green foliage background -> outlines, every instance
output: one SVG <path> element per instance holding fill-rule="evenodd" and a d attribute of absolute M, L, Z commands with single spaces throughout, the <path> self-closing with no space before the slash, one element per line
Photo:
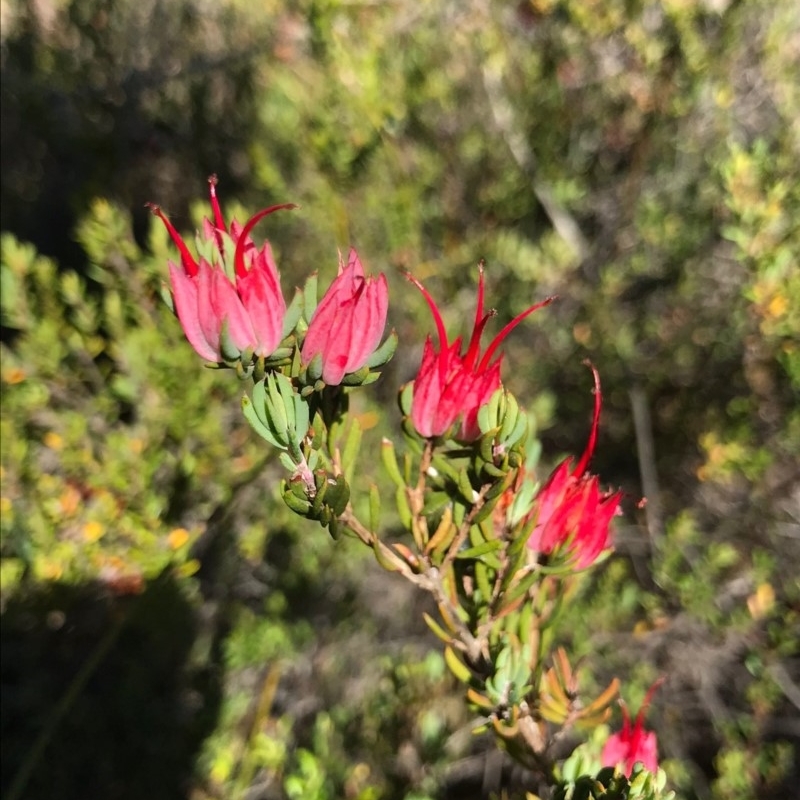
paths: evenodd
<path fill-rule="evenodd" d="M 477 259 L 488 261 L 488 296 L 502 320 L 551 293 L 562 298 L 513 334 L 505 360 L 505 382 L 532 411 L 543 447 L 543 473 L 585 442 L 590 412 L 586 356 L 603 378 L 605 412 L 594 470 L 634 498 L 617 529 L 618 554 L 585 586 L 564 633 L 598 678 L 620 673 L 633 709 L 656 674 L 668 675 L 650 714 L 672 782 L 684 798 L 778 798 L 797 782 L 800 702 L 800 467 L 800 88 L 800 21 L 792 1 L 486 0 L 381 3 L 335 0 L 242 2 L 66 0 L 38 3 L 10 0 L 2 4 L 2 474 L 0 566 L 3 637 L 3 789 L 21 796 L 84 796 L 87 785 L 108 797 L 418 798 L 483 796 L 504 786 L 512 797 L 524 782 L 469 736 L 469 720 L 419 619 L 422 600 L 390 581 L 354 547 L 294 521 L 274 493 L 280 469 L 237 412 L 241 388 L 230 374 L 203 369 L 158 295 L 172 249 L 141 206 L 157 200 L 184 231 L 198 226 L 208 173 L 217 172 L 226 210 L 293 201 L 302 209 L 268 225 L 287 293 L 317 269 L 324 284 L 335 272 L 336 250 L 355 243 L 369 268 L 388 271 L 401 348 L 382 381 L 356 401 L 372 440 L 362 456 L 396 425 L 394 393 L 417 367 L 428 311 L 399 274 L 409 268 L 443 300 L 451 327 L 472 315 Z M 146 704 L 114 704 L 115 685 L 132 698 L 158 698 L 170 734 L 155 751 Z M 82 732 L 96 748 L 75 745 Z"/>

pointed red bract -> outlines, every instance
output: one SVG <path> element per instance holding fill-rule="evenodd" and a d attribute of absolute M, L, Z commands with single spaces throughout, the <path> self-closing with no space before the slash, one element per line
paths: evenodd
<path fill-rule="evenodd" d="M 601 756 L 603 766 L 615 767 L 619 766 L 629 778 L 636 762 L 641 762 L 648 771 L 654 773 L 658 771 L 657 740 L 655 732 L 645 730 L 643 724 L 644 715 L 656 690 L 663 682 L 663 677 L 651 686 L 632 726 L 626 705 L 622 704 L 623 718 L 623 726 L 622 730 L 610 736 L 604 746 Z"/>
<path fill-rule="evenodd" d="M 500 370 L 502 355 L 492 362 L 492 357 L 508 333 L 528 315 L 553 301 L 552 297 L 530 307 L 509 322 L 491 342 L 485 352 L 481 354 L 480 341 L 484 328 L 494 312 L 484 313 L 484 270 L 482 262 L 479 266 L 479 284 L 475 320 L 466 353 L 461 355 L 462 338 L 449 342 L 440 310 L 424 286 L 411 275 L 407 276 L 423 294 L 431 310 L 438 333 L 438 351 L 429 335 L 424 346 L 421 365 L 413 384 L 413 394 L 410 417 L 415 430 L 423 437 L 434 438 L 444 436 L 456 423 L 461 422 L 455 436 L 463 442 L 474 441 L 480 434 L 477 419 L 480 408 L 486 404 L 501 385 Z"/>
<path fill-rule="evenodd" d="M 295 208 L 292 204 L 273 206 L 257 213 L 242 227 L 233 220 L 229 229 L 224 219 L 216 193 L 216 176 L 209 178 L 213 222 L 204 218 L 202 234 L 205 239 L 213 243 L 219 258 L 210 263 L 203 258 L 195 259 L 185 242 L 169 220 L 157 206 L 150 204 L 152 212 L 161 219 L 181 255 L 181 268 L 169 261 L 170 282 L 176 314 L 190 344 L 201 357 L 212 362 L 226 361 L 222 351 L 222 336 L 225 329 L 228 342 L 241 352 L 250 352 L 260 357 L 269 357 L 277 348 L 281 340 L 286 306 L 280 287 L 278 273 L 268 241 L 259 251 L 249 236 L 251 229 L 263 217 L 279 209 Z M 234 253 L 225 253 L 225 237 L 230 237 L 235 247 Z M 233 259 L 233 267 L 225 270 L 226 258 Z"/>
<path fill-rule="evenodd" d="M 307 365 L 318 354 L 322 362 L 322 380 L 329 385 L 339 385 L 346 374 L 359 371 L 379 345 L 385 327 L 388 310 L 388 286 L 385 275 L 366 277 L 356 250 L 351 247 L 347 265 L 339 257 L 339 273 L 313 313 L 301 352 L 302 361 Z"/>
<path fill-rule="evenodd" d="M 572 469 L 573 457 L 567 458 L 556 468 L 538 495 L 530 516 L 537 521 L 527 543 L 528 547 L 536 552 L 549 553 L 566 546 L 575 566 L 581 569 L 591 566 L 611 545 L 610 521 L 618 512 L 621 499 L 621 492 L 600 492 L 598 477 L 586 472 L 595 448 L 602 402 L 599 375 L 591 364 L 595 382 L 595 398 L 593 422 L 587 446 L 576 467 Z"/>

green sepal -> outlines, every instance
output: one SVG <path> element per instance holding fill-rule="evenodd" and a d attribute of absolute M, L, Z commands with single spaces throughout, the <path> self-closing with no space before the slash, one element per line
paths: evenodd
<path fill-rule="evenodd" d="M 175 313 L 174 300 L 171 292 L 168 286 L 165 282 L 162 282 L 159 287 L 159 294 L 165 304 L 174 315 Z"/>
<path fill-rule="evenodd" d="M 398 336 L 393 328 L 388 337 L 370 356 L 365 363 L 366 368 L 373 369 L 385 365 L 395 354 L 398 344 Z"/>
<path fill-rule="evenodd" d="M 240 359 L 242 355 L 242 351 L 234 344 L 230 336 L 228 318 L 223 321 L 220 332 L 220 350 L 223 360 L 228 362 L 232 362 Z"/>
<path fill-rule="evenodd" d="M 378 371 L 370 371 L 366 377 L 359 385 L 362 386 L 367 386 L 372 384 L 376 382 L 380 378 L 382 373 Z"/>
<path fill-rule="evenodd" d="M 341 380 L 340 385 L 353 387 L 362 385 L 366 382 L 370 374 L 369 367 L 363 366 L 355 372 L 345 374 Z"/>
<path fill-rule="evenodd" d="M 296 288 L 293 299 L 287 308 L 284 316 L 282 330 L 282 340 L 288 337 L 295 329 L 303 311 L 304 303 L 304 295 L 302 291 Z"/>
<path fill-rule="evenodd" d="M 320 352 L 315 354 L 309 363 L 306 368 L 306 379 L 308 383 L 312 385 L 321 380 L 323 367 L 322 358 L 322 353 Z"/>

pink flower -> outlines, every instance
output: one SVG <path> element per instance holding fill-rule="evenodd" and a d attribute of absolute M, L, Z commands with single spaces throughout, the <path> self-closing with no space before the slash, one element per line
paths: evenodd
<path fill-rule="evenodd" d="M 329 385 L 339 385 L 346 374 L 354 372 L 364 366 L 379 344 L 385 327 L 388 309 L 388 287 L 385 275 L 365 277 L 363 267 L 355 250 L 351 247 L 346 267 L 340 254 L 338 274 L 314 312 L 301 351 L 302 360 L 306 365 L 319 354 L 322 364 L 322 380 Z"/>
<path fill-rule="evenodd" d="M 621 766 L 625 773 L 629 778 L 636 762 L 641 762 L 648 771 L 654 773 L 658 771 L 657 746 L 656 732 L 644 730 L 643 717 L 657 688 L 663 683 L 664 678 L 660 678 L 649 689 L 633 725 L 630 720 L 626 705 L 621 702 L 623 714 L 623 727 L 621 731 L 610 736 L 604 746 L 601 756 L 603 766 Z"/>
<path fill-rule="evenodd" d="M 594 376 L 595 386 L 594 417 L 587 447 L 576 467 L 572 469 L 572 457 L 565 459 L 555 470 L 539 493 L 531 515 L 536 517 L 536 523 L 527 543 L 528 547 L 538 552 L 549 553 L 564 545 L 568 547 L 576 568 L 588 568 L 610 545 L 610 521 L 618 512 L 622 494 L 618 492 L 600 492 L 598 478 L 586 472 L 596 443 L 602 399 L 598 372 L 590 365 Z"/>
<path fill-rule="evenodd" d="M 485 352 L 481 354 L 480 339 L 487 322 L 496 312 L 483 313 L 484 268 L 482 262 L 479 266 L 479 286 L 475 321 L 466 354 L 461 354 L 461 336 L 449 343 L 440 311 L 430 295 L 420 282 L 411 276 L 407 276 L 420 290 L 431 308 L 438 335 L 438 351 L 429 335 L 426 339 L 421 364 L 413 385 L 413 394 L 410 417 L 414 427 L 420 435 L 427 438 L 443 436 L 457 421 L 461 421 L 458 438 L 465 442 L 475 440 L 480 434 L 477 419 L 479 409 L 486 404 L 501 385 L 500 370 L 502 354 L 492 363 L 492 358 L 505 337 L 528 315 L 553 301 L 552 297 L 530 307 L 509 322 L 491 342 Z"/>
<path fill-rule="evenodd" d="M 160 218 L 180 252 L 181 266 L 169 261 L 170 280 L 176 313 L 188 340 L 199 355 L 209 361 L 218 362 L 236 359 L 242 352 L 249 351 L 260 357 L 268 357 L 274 352 L 283 337 L 283 323 L 286 307 L 280 286 L 277 269 L 268 241 L 259 251 L 248 235 L 256 223 L 276 210 L 294 208 L 293 204 L 276 205 L 258 212 L 243 227 L 233 221 L 229 230 L 224 220 L 216 194 L 216 175 L 209 179 L 211 204 L 215 222 L 203 221 L 203 238 L 210 244 L 211 262 L 201 255 L 196 260 L 180 235 L 158 206 L 148 203 L 154 214 Z M 234 247 L 232 270 L 226 263 L 225 241 L 230 241 Z"/>

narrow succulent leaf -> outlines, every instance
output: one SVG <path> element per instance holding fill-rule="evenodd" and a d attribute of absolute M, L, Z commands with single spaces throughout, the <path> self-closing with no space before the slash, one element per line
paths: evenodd
<path fill-rule="evenodd" d="M 499 494 L 492 498 L 485 498 L 483 504 L 476 514 L 474 514 L 472 519 L 474 524 L 484 524 L 489 522 L 493 511 L 496 505 L 500 495 Z"/>
<path fill-rule="evenodd" d="M 299 515 L 305 517 L 308 515 L 311 509 L 311 503 L 307 500 L 297 498 L 292 492 L 288 491 L 283 493 L 283 499 L 286 505 L 293 511 Z"/>
<path fill-rule="evenodd" d="M 500 609 L 498 613 L 502 613 L 503 610 L 514 605 L 518 600 L 523 599 L 529 590 L 537 580 L 538 576 L 535 571 L 531 571 L 504 593 Z"/>
<path fill-rule="evenodd" d="M 465 549 L 457 554 L 455 557 L 462 560 L 467 559 L 477 559 L 499 550 L 502 546 L 502 542 L 498 540 L 485 542 L 477 546 Z"/>
<path fill-rule="evenodd" d="M 471 672 L 448 644 L 444 649 L 445 662 L 457 679 L 464 683 L 469 683 L 472 677 Z"/>
<path fill-rule="evenodd" d="M 606 709 L 618 693 L 620 682 L 615 677 L 602 693 L 590 703 L 582 710 L 582 715 L 588 715 L 597 713 Z"/>
<path fill-rule="evenodd" d="M 410 531 L 412 525 L 412 514 L 406 493 L 405 487 L 401 485 L 398 488 L 395 495 L 398 512 L 403 527 Z"/>
<path fill-rule="evenodd" d="M 444 630 L 427 612 L 423 612 L 423 618 L 430 629 L 438 638 L 446 644 L 451 644 L 454 638 Z"/>
<path fill-rule="evenodd" d="M 286 450 L 286 447 L 278 441 L 268 426 L 263 423 L 259 418 L 253 406 L 253 403 L 247 395 L 244 395 L 242 399 L 242 410 L 245 417 L 255 432 L 267 441 L 272 445 L 282 450 Z"/>
<path fill-rule="evenodd" d="M 475 564 L 475 575 L 477 584 L 482 596 L 484 603 L 488 603 L 492 595 L 492 589 L 489 577 L 489 572 L 487 566 L 479 560 Z"/>
<path fill-rule="evenodd" d="M 479 449 L 480 455 L 484 462 L 486 462 L 488 466 L 492 464 L 494 459 L 494 448 L 495 438 L 499 430 L 499 427 L 492 427 L 485 432 L 481 437 L 479 441 Z"/>
<path fill-rule="evenodd" d="M 475 706 L 483 711 L 489 712 L 495 709 L 495 707 L 491 700 L 486 697 L 475 690 L 474 688 L 470 687 L 466 693 L 467 700 Z"/>
<path fill-rule="evenodd" d="M 352 417 L 342 453 L 342 468 L 348 481 L 352 481 L 353 473 L 360 448 L 362 437 L 362 431 L 360 423 L 356 417 Z"/>
<path fill-rule="evenodd" d="M 513 394 L 505 392 L 505 411 L 502 418 L 501 430 L 498 435 L 499 441 L 504 441 L 509 435 L 516 425 L 520 414 L 519 404 Z"/>
<path fill-rule="evenodd" d="M 526 413 L 522 413 L 517 417 L 515 425 L 509 434 L 506 436 L 501 435 L 500 441 L 507 449 L 522 441 L 527 433 L 528 425 L 528 419 Z"/>
<path fill-rule="evenodd" d="M 294 472 L 296 468 L 297 464 L 290 456 L 287 452 L 281 452 L 279 455 L 279 459 L 282 465 L 290 472 Z"/>
<path fill-rule="evenodd" d="M 328 483 L 327 476 L 323 471 L 316 472 L 315 479 L 316 493 L 312 501 L 312 510 L 315 515 L 317 515 L 321 513 L 325 496 L 329 485 Z"/>
<path fill-rule="evenodd" d="M 388 571 L 393 572 L 400 570 L 402 567 L 402 560 L 380 542 L 376 541 L 373 550 L 377 561 L 381 567 Z"/>
<path fill-rule="evenodd" d="M 463 469 L 458 472 L 457 486 L 462 498 L 469 506 L 473 506 L 477 499 L 477 493 L 471 483 L 466 470 Z"/>
<path fill-rule="evenodd" d="M 426 555 L 441 547 L 448 547 L 452 541 L 456 534 L 457 530 L 452 521 L 453 514 L 451 506 L 447 506 L 444 511 L 441 519 L 434 533 L 430 538 L 425 549 Z"/>
<path fill-rule="evenodd" d="M 372 483 L 369 489 L 369 523 L 371 532 L 376 533 L 380 527 L 381 499 L 379 490 L 376 484 Z"/>
<path fill-rule="evenodd" d="M 263 380 L 253 384 L 252 395 L 252 401 L 255 411 L 260 421 L 266 426 L 268 423 L 268 418 L 266 412 L 266 396 L 265 381 Z"/>
<path fill-rule="evenodd" d="M 391 440 L 384 438 L 381 443 L 381 459 L 388 475 L 399 489 L 405 489 L 406 484 L 401 475 L 399 465 L 397 461 L 394 444 Z"/>

